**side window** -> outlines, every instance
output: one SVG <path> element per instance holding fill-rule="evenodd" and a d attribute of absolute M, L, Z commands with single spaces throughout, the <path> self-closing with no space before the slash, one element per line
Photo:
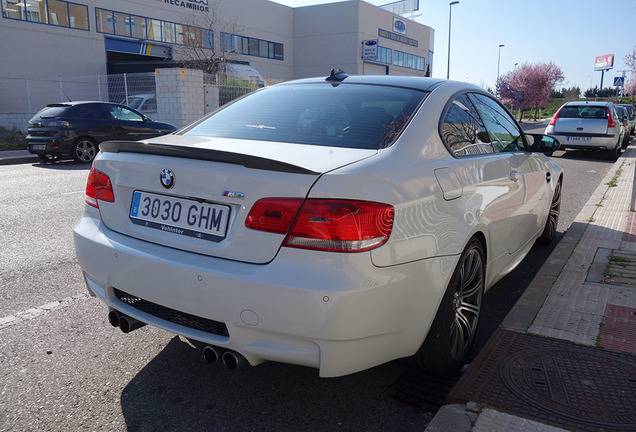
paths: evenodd
<path fill-rule="evenodd" d="M 95 104 L 88 104 L 84 105 L 78 105 L 79 111 L 79 117 L 83 118 L 100 119 L 106 119 L 107 115 L 102 106 Z"/>
<path fill-rule="evenodd" d="M 471 94 L 471 100 L 473 100 L 489 134 L 494 148 L 496 152 L 525 151 L 522 135 L 515 122 L 500 104 L 490 97 L 480 94 Z"/>
<path fill-rule="evenodd" d="M 101 105 L 95 104 L 80 104 L 69 108 L 65 116 L 86 119 L 107 119 L 108 115 Z"/>
<path fill-rule="evenodd" d="M 452 101 L 447 112 L 442 125 L 442 137 L 448 147 L 455 156 L 467 156 L 472 155 L 494 153 L 490 138 L 482 121 L 473 104 L 465 93 Z"/>
<path fill-rule="evenodd" d="M 108 109 L 111 115 L 114 119 L 121 120 L 130 121 L 143 122 L 143 117 L 135 112 L 127 108 L 122 106 L 112 105 L 108 105 Z"/>

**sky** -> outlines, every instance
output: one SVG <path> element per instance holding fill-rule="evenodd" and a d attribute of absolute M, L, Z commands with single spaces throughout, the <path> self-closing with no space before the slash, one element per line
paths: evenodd
<path fill-rule="evenodd" d="M 562 70 L 565 78 L 559 88 L 580 87 L 583 92 L 590 88 L 601 86 L 601 72 L 593 70 L 596 56 L 615 54 L 614 68 L 604 74 L 603 88 L 612 87 L 614 78 L 625 74 L 627 80 L 631 74 L 623 58 L 636 47 L 636 0 L 459 0 L 459 4 L 452 5 L 451 32 L 450 79 L 469 82 L 484 87 L 494 89 L 497 76 L 499 58 L 499 74 L 504 75 L 514 69 L 516 65 L 553 62 Z M 435 29 L 433 65 L 433 77 L 446 78 L 447 73 L 449 17 L 449 0 L 420 0 L 420 8 L 411 19 Z M 329 3 L 343 0 L 271 0 L 292 7 Z M 375 5 L 386 4 L 394 0 L 364 0 Z"/>

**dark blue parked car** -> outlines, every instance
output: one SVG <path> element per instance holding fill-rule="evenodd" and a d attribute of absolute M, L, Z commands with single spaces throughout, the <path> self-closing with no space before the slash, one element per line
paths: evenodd
<path fill-rule="evenodd" d="M 48 163 L 56 161 L 65 156 L 69 156 L 79 163 L 88 163 L 92 162 L 99 150 L 99 143 L 109 140 L 142 140 L 173 132 L 177 129 L 171 124 L 153 121 L 137 111 L 121 104 L 102 102 L 87 101 L 83 102 L 67 102 L 50 104 L 41 110 L 30 120 L 28 125 L 27 148 L 30 153 L 37 154 L 41 160 Z"/>

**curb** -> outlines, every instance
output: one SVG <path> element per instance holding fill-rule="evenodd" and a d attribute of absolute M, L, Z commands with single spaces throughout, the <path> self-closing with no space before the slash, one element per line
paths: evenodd
<path fill-rule="evenodd" d="M 27 150 L 9 150 L 5 151 L 0 151 L 0 165 L 7 165 L 27 163 L 37 161 L 39 160 L 37 155 L 29 153 Z"/>

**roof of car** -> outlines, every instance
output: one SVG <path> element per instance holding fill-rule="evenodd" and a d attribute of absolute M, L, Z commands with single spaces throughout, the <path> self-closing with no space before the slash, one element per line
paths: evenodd
<path fill-rule="evenodd" d="M 377 75 L 350 75 L 341 80 L 337 80 L 327 81 L 325 77 L 308 78 L 285 82 L 278 85 L 321 83 L 329 82 L 335 85 L 339 83 L 356 84 L 381 85 L 400 87 L 412 88 L 426 91 L 430 91 L 448 81 L 443 79 L 425 77 L 407 76 Z"/>
<path fill-rule="evenodd" d="M 76 105 L 92 103 L 121 105 L 120 104 L 111 102 L 101 101 L 69 101 L 65 102 L 60 102 L 48 104 L 45 106 L 50 107 L 68 107 Z"/>
<path fill-rule="evenodd" d="M 613 102 L 599 101 L 569 101 L 571 102 L 567 102 L 563 105 L 570 106 L 575 105 L 579 106 L 581 105 L 596 106 L 600 106 L 607 107 L 615 104 L 611 103 Z"/>

